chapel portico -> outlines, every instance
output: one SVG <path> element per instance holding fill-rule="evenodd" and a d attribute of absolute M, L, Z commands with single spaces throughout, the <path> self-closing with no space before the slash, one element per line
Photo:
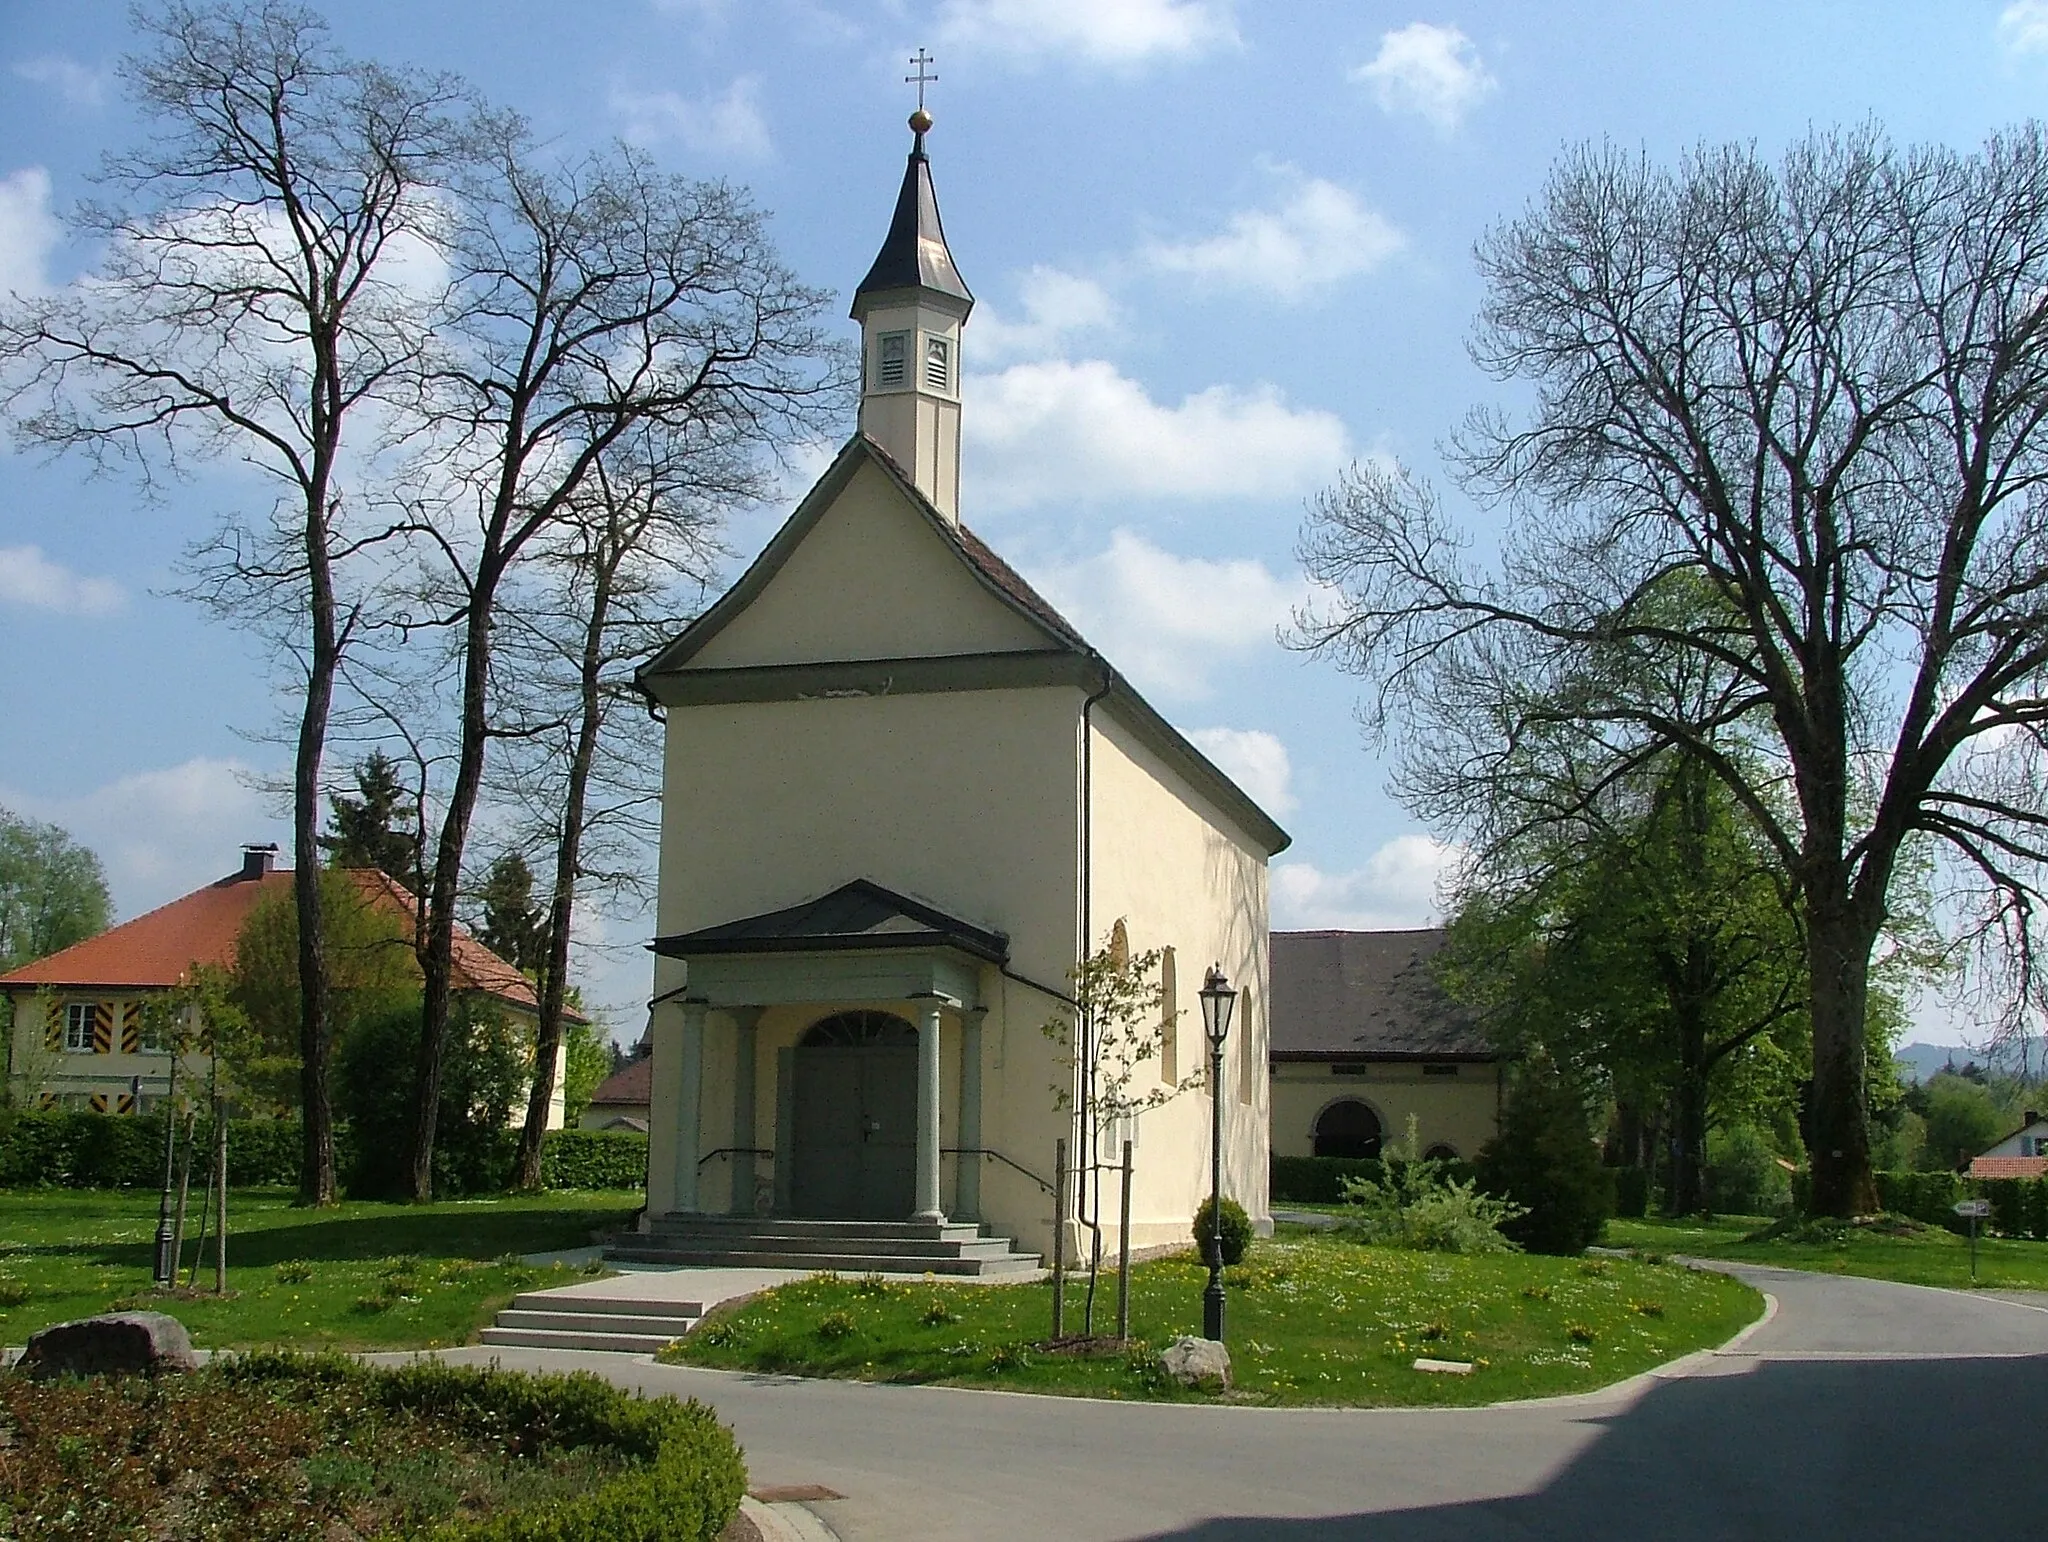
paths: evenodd
<path fill-rule="evenodd" d="M 1007 938 L 860 879 L 807 903 L 656 940 L 656 953 L 685 976 L 664 1003 L 674 1051 L 657 1059 L 673 1068 L 669 1214 L 759 1214 L 833 1220 L 903 1220 L 938 1226 L 953 1217 L 978 1220 L 985 972 L 999 971 L 1008 958 Z M 720 1122 L 706 1104 L 706 1047 L 721 1038 L 726 1047 L 717 1082 L 733 1094 L 722 1146 L 705 1139 Z M 721 1195 L 711 1164 L 722 1162 L 730 1176 Z M 946 1156 L 954 1157 L 951 1191 L 943 1183 Z"/>

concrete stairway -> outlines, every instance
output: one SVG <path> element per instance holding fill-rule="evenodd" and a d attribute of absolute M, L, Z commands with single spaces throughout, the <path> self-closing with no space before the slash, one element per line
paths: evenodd
<path fill-rule="evenodd" d="M 847 1274 L 884 1273 L 931 1274 L 961 1277 L 993 1277 L 1026 1274 L 1039 1268 L 1039 1256 L 1016 1252 L 1010 1238 L 987 1235 L 977 1223 L 924 1224 L 905 1222 L 791 1220 L 719 1215 L 671 1214 L 655 1217 L 646 1233 L 614 1233 L 604 1253 L 613 1262 L 829 1270 Z"/>
<path fill-rule="evenodd" d="M 518 1297 L 480 1335 L 483 1345 L 546 1349 L 599 1350 L 643 1354 L 655 1352 L 687 1332 L 705 1312 L 701 1302 L 524 1293 Z"/>

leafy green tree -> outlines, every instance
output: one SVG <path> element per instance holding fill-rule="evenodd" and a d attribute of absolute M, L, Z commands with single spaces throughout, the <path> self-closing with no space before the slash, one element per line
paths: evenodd
<path fill-rule="evenodd" d="M 421 839 L 417 800 L 401 781 L 395 763 L 378 750 L 356 766 L 354 774 L 359 796 L 330 795 L 329 832 L 317 839 L 330 867 L 379 869 L 414 892 L 419 887 Z"/>
<path fill-rule="evenodd" d="M 111 902 L 99 858 L 58 826 L 24 819 L 0 808 L 0 973 L 14 969 L 104 931 L 111 921 Z"/>
<path fill-rule="evenodd" d="M 440 1089 L 440 1139 L 435 1147 L 434 1184 L 445 1195 L 503 1190 L 513 1177 L 516 1138 L 509 1122 L 531 1076 L 528 1037 L 490 1002 L 467 993 L 457 996 L 451 1018 L 450 1051 Z M 352 1126 L 354 1160 L 343 1181 L 352 1198 L 406 1199 L 412 1190 L 407 1141 L 416 1102 L 416 1062 L 422 1019 L 416 987 L 412 995 L 365 1018 L 335 1049 L 336 1105 Z"/>
<path fill-rule="evenodd" d="M 481 923 L 475 934 L 482 943 L 531 978 L 542 966 L 549 954 L 547 918 L 534 893 L 534 876 L 524 856 L 515 850 L 500 855 L 489 867 L 479 892 Z"/>
<path fill-rule="evenodd" d="M 243 1096 L 280 1113 L 296 1111 L 302 1078 L 303 1021 L 299 971 L 298 907 L 292 894 L 279 894 L 256 904 L 240 930 L 225 991 L 245 1026 L 221 1051 Z M 418 998 L 417 971 L 402 917 L 380 902 L 350 872 L 328 869 L 319 874 L 323 945 L 330 984 L 327 1047 L 344 1042 L 360 1023 Z"/>
<path fill-rule="evenodd" d="M 1611 1173 L 1602 1166 L 1582 1097 L 1545 1053 L 1537 1052 L 1519 1066 L 1501 1114 L 1498 1135 L 1482 1149 L 1477 1164 L 1480 1189 L 1508 1199 L 1526 1212 L 1503 1223 L 1502 1233 L 1531 1252 L 1571 1255 L 1598 1241 L 1613 1207 Z"/>
<path fill-rule="evenodd" d="M 1907 1100 L 1925 1123 L 1918 1164 L 1924 1171 L 1959 1170 L 2010 1130 L 2010 1116 L 1990 1087 L 1961 1075 L 1943 1072 L 1931 1078 Z"/>
<path fill-rule="evenodd" d="M 596 1027 L 587 1023 L 571 1023 L 564 1032 L 565 1058 L 563 1089 L 565 1125 L 574 1127 L 587 1107 L 597 1086 L 613 1071 L 613 1058 L 611 1049 Z"/>

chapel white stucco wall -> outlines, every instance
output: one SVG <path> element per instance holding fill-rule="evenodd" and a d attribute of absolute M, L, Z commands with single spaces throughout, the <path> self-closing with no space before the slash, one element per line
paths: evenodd
<path fill-rule="evenodd" d="M 1472 1160 L 1496 1132 L 1501 1092 L 1498 1064 L 1460 1063 L 1454 1078 L 1429 1077 L 1421 1064 L 1393 1063 L 1370 1066 L 1364 1074 L 1333 1074 L 1330 1062 L 1286 1061 L 1272 1066 L 1272 1154 L 1279 1156 L 1313 1156 L 1313 1131 L 1318 1116 L 1331 1104 L 1349 1098 L 1364 1102 L 1380 1118 L 1383 1142 L 1405 1141 L 1410 1114 L 1416 1117 L 1418 1142 L 1422 1151 L 1439 1144 L 1449 1145 L 1460 1159 Z"/>
<path fill-rule="evenodd" d="M 1197 994 L 1209 964 L 1220 964 L 1240 993 L 1224 1060 L 1224 1188 L 1263 1229 L 1269 1225 L 1267 1067 L 1269 1020 L 1267 857 L 1261 847 L 1186 784 L 1123 724 L 1099 710 L 1094 718 L 1091 948 L 1103 946 L 1115 921 L 1124 919 L 1133 953 L 1173 948 L 1177 1018 L 1174 1072 L 1181 1083 L 1202 1077 L 1207 1055 Z M 1207 1090 L 1196 1086 L 1140 1116 L 1134 1150 L 1133 1247 L 1188 1240 L 1194 1209 L 1208 1196 L 1211 1106 Z"/>
<path fill-rule="evenodd" d="M 877 465 L 864 463 L 758 596 L 690 658 L 685 668 L 700 669 L 1031 650 L 1047 647 L 1046 635 L 987 591 Z"/>

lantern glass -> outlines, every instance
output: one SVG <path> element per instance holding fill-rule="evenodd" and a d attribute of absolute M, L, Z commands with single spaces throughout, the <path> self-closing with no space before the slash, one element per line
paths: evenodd
<path fill-rule="evenodd" d="M 1237 995 L 1218 965 L 1212 966 L 1199 993 L 1205 1032 L 1213 1050 L 1227 1039 Z"/>

